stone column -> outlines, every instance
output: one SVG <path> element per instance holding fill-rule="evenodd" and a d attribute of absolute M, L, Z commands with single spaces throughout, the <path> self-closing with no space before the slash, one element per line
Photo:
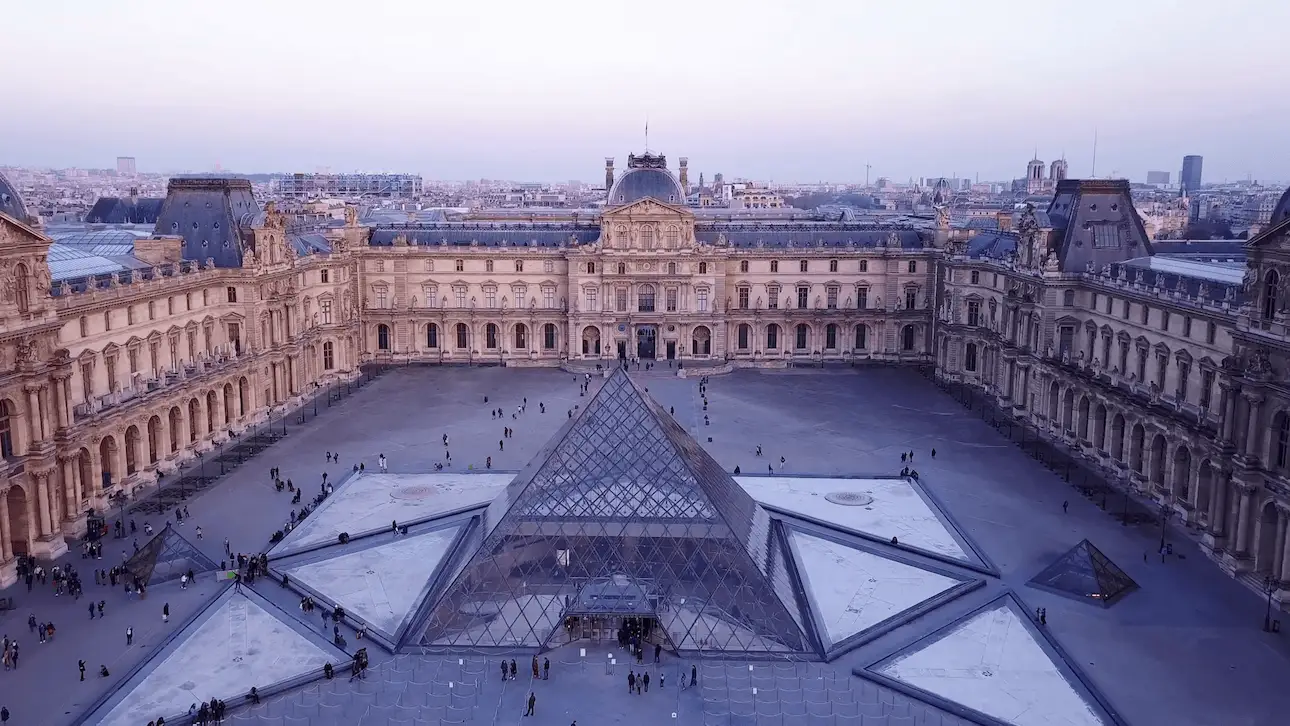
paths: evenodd
<path fill-rule="evenodd" d="M 82 482 L 83 493 L 86 489 L 84 488 L 88 485 L 88 491 L 92 492 L 95 499 L 102 495 L 103 471 L 103 463 L 100 459 L 100 451 L 96 443 L 91 451 L 91 475 L 93 480 L 90 483 Z M 120 447 L 126 446 L 122 437 Z"/>
<path fill-rule="evenodd" d="M 1273 561 L 1268 573 L 1274 576 L 1279 573 L 1283 565 L 1282 554 L 1285 544 L 1286 539 L 1287 517 L 1286 510 L 1278 506 L 1277 509 L 1277 523 L 1275 533 L 1275 542 L 1273 554 Z"/>
<path fill-rule="evenodd" d="M 51 422 L 48 414 L 52 407 L 49 386 L 43 383 L 39 385 L 37 393 L 37 399 L 41 414 L 40 421 L 40 425 L 42 440 L 46 440 L 50 438 L 53 432 L 51 429 Z"/>
<path fill-rule="evenodd" d="M 12 534 L 10 530 L 10 516 L 7 497 L 0 496 L 0 562 L 6 562 L 13 559 L 12 542 Z"/>
<path fill-rule="evenodd" d="M 38 391 L 37 387 L 32 385 L 24 386 L 24 390 L 27 395 L 28 405 L 28 426 L 30 439 L 29 443 L 29 447 L 37 446 L 43 439 L 41 435 L 41 426 L 39 421 L 41 414 L 39 406 Z"/>
<path fill-rule="evenodd" d="M 75 423 L 74 417 L 74 413 L 71 401 L 72 397 L 70 389 L 70 384 L 71 376 L 70 375 L 61 379 L 63 394 L 63 401 L 65 408 L 65 414 L 69 427 Z"/>
<path fill-rule="evenodd" d="M 73 459 L 64 457 L 60 461 L 62 488 L 65 503 L 64 514 L 65 519 L 72 519 L 78 513 L 80 500 L 76 493 Z"/>
<path fill-rule="evenodd" d="M 51 534 L 50 499 L 48 489 L 48 474 L 33 474 L 32 478 L 36 481 L 38 509 L 39 530 L 42 538 Z"/>
<path fill-rule="evenodd" d="M 1281 548 L 1280 559 L 1280 568 L 1277 574 L 1279 580 L 1283 583 L 1290 583 L 1290 535 L 1283 539 Z M 1283 522 L 1287 515 L 1283 512 L 1282 517 Z"/>
<path fill-rule="evenodd" d="M 1245 433 L 1245 456 L 1250 459 L 1258 459 L 1263 440 L 1262 431 L 1259 422 L 1264 396 L 1255 394 L 1246 397 L 1249 409 L 1247 426 Z"/>
<path fill-rule="evenodd" d="M 1252 490 L 1242 488 L 1239 490 L 1240 500 L 1238 515 L 1236 540 L 1234 548 L 1238 557 L 1248 556 L 1249 525 L 1250 511 L 1254 494 Z"/>
<path fill-rule="evenodd" d="M 58 431 L 68 428 L 68 421 L 65 392 L 65 380 L 59 376 L 53 379 L 53 403 L 55 410 L 55 416 Z"/>
<path fill-rule="evenodd" d="M 1229 445 L 1233 440 L 1236 414 L 1236 394 L 1229 385 L 1220 383 L 1222 415 L 1220 438 L 1223 445 Z"/>
<path fill-rule="evenodd" d="M 1224 526 L 1223 526 L 1226 514 L 1225 507 L 1228 489 L 1228 480 L 1226 471 L 1218 470 L 1214 473 L 1215 481 L 1211 482 L 1210 499 L 1208 506 L 1208 531 L 1217 538 L 1223 535 Z"/>

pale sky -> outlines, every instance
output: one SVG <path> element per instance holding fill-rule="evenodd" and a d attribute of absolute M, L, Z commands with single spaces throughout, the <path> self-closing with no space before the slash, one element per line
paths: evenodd
<path fill-rule="evenodd" d="M 113 167 L 117 155 L 133 155 L 142 171 L 317 171 L 406 171 L 434 179 L 601 180 L 604 158 L 642 151 L 647 116 L 652 150 L 689 159 L 692 172 L 777 181 L 863 181 L 867 162 L 873 177 L 954 176 L 999 180 L 1020 177 L 1035 150 L 1046 162 L 1065 154 L 1073 177 L 1089 176 L 1097 130 L 1097 174 L 1143 179 L 1147 170 L 1178 171 L 1183 154 L 1203 154 L 1205 179 L 1290 179 L 1290 80 L 1285 53 L 1290 4 L 1285 0 L 976 0 L 724 0 L 340 1 L 16 0 L 5 5 L 0 57 L 5 69 L 0 109 L 0 165 Z"/>

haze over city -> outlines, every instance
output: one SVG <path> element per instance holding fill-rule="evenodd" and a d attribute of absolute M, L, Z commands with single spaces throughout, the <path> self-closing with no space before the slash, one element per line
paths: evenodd
<path fill-rule="evenodd" d="M 140 172 L 241 171 L 383 170 L 420 173 L 430 178 L 594 179 L 601 157 L 643 150 L 647 118 L 650 148 L 691 158 L 692 169 L 736 169 L 744 176 L 775 181 L 864 180 L 866 168 L 896 180 L 931 175 L 1010 180 L 1023 159 L 1067 157 L 1071 177 L 1091 176 L 1096 133 L 1098 176 L 1143 177 L 1148 169 L 1176 170 L 1182 154 L 1204 154 L 1207 180 L 1285 178 L 1290 156 L 1282 131 L 1290 105 L 1280 67 L 1290 4 L 1245 0 L 1214 7 L 1200 2 L 964 3 L 953 2 L 641 3 L 594 2 L 465 4 L 369 2 L 187 4 L 146 0 L 129 6 L 75 1 L 15 4 L 6 10 L 7 53 L 27 70 L 9 75 L 10 112 L 0 116 L 0 163 L 18 166 L 109 167 L 118 154 L 138 157 Z"/>

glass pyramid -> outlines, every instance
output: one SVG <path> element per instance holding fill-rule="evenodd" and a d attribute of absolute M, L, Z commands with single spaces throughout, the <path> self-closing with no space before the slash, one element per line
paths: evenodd
<path fill-rule="evenodd" d="M 126 570 L 149 586 L 177 579 L 191 570 L 194 574 L 217 570 L 217 565 L 168 524 L 125 562 Z"/>
<path fill-rule="evenodd" d="M 1045 590 L 1108 607 L 1120 598 L 1138 587 L 1132 579 L 1093 545 L 1085 539 L 1029 581 L 1030 585 Z"/>
<path fill-rule="evenodd" d="M 645 640 L 680 652 L 794 657 L 820 655 L 820 648 L 803 625 L 804 590 L 790 569 L 786 536 L 764 511 L 681 427 L 619 370 L 488 508 L 481 523 L 479 544 L 432 608 L 420 644 L 430 648 L 552 647 L 592 628 L 612 639 L 624 617 L 644 626 Z"/>

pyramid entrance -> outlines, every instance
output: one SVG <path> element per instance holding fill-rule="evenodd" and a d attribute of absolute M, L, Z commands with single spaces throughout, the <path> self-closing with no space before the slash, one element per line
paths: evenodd
<path fill-rule="evenodd" d="M 551 648 L 582 637 L 613 641 L 624 627 L 678 652 L 780 656 L 821 655 L 821 648 L 804 624 L 805 591 L 791 568 L 783 529 L 667 414 L 620 369 L 487 509 L 471 540 L 476 543 L 430 610 L 420 644 L 428 648 Z"/>

